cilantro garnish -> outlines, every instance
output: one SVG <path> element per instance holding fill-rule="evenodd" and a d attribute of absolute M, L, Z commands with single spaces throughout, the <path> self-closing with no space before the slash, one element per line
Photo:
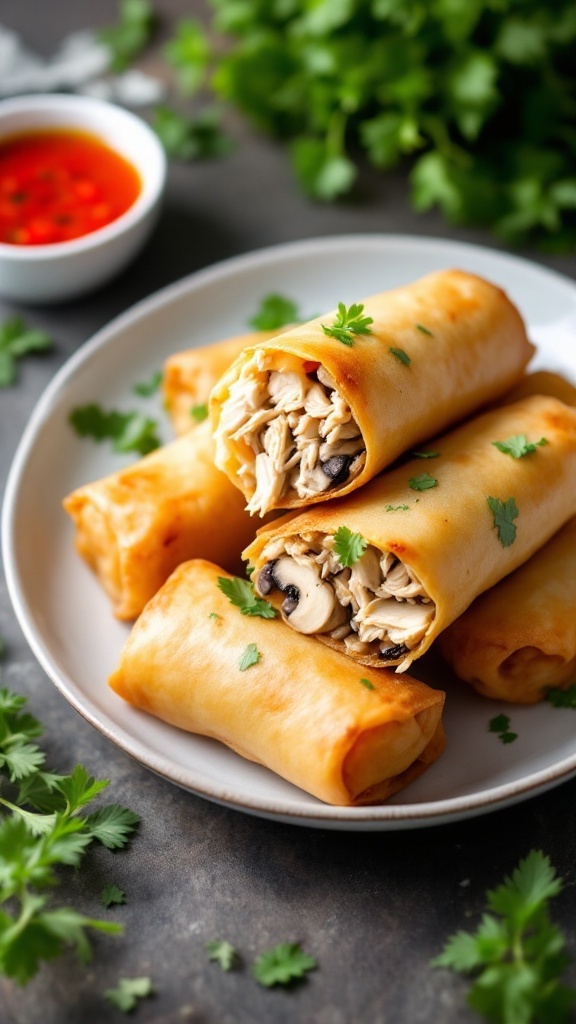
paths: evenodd
<path fill-rule="evenodd" d="M 107 908 L 113 905 L 122 905 L 126 903 L 126 893 L 120 888 L 111 882 L 103 888 L 101 895 L 101 903 Z"/>
<path fill-rule="evenodd" d="M 98 442 L 107 439 L 113 440 L 113 449 L 117 452 L 127 452 L 132 451 L 144 455 L 160 446 L 160 441 L 156 433 L 158 423 L 138 412 L 123 413 L 115 411 L 107 412 L 95 403 L 74 409 L 69 416 L 69 422 L 80 437 L 91 437 Z"/>
<path fill-rule="evenodd" d="M 222 970 L 226 972 L 233 970 L 240 965 L 240 957 L 238 952 L 232 944 L 225 940 L 216 940 L 206 944 L 206 948 L 209 960 L 218 963 Z"/>
<path fill-rule="evenodd" d="M 209 614 L 208 618 L 218 620 L 222 617 L 217 613 L 213 611 Z"/>
<path fill-rule="evenodd" d="M 206 108 L 194 117 L 189 117 L 163 104 L 155 108 L 153 126 L 169 157 L 184 162 L 223 156 L 231 150 L 232 142 L 222 131 L 220 125 L 220 114 L 216 109 Z"/>
<path fill-rule="evenodd" d="M 228 598 L 232 604 L 240 609 L 241 613 L 245 615 L 261 617 L 267 619 L 276 618 L 276 611 L 269 602 L 259 597 L 255 594 L 253 585 L 249 581 L 236 577 L 231 578 L 223 577 L 218 577 L 218 587 Z"/>
<path fill-rule="evenodd" d="M 549 445 L 547 439 L 543 437 L 538 442 L 528 442 L 526 435 L 514 435 L 503 441 L 495 441 L 491 443 L 502 453 L 507 454 L 516 459 L 520 458 L 536 451 L 537 447 Z"/>
<path fill-rule="evenodd" d="M 40 330 L 28 329 L 21 317 L 16 316 L 8 319 L 0 326 L 0 387 L 6 387 L 12 384 L 17 378 L 17 365 L 16 360 L 30 353 L 44 351 L 50 348 L 53 344 L 52 340 L 48 334 Z"/>
<path fill-rule="evenodd" d="M 367 335 L 371 333 L 370 325 L 374 322 L 372 317 L 361 317 L 365 305 L 358 303 L 352 304 L 348 309 L 343 303 L 338 303 L 338 313 L 331 326 L 322 325 L 323 332 L 351 348 L 354 344 L 353 336 Z"/>
<path fill-rule="evenodd" d="M 341 526 L 334 535 L 334 550 L 337 555 L 341 565 L 344 567 L 351 567 L 361 558 L 366 548 L 368 543 L 364 537 L 358 533 L 353 533 L 350 529 L 345 526 Z"/>
<path fill-rule="evenodd" d="M 505 502 L 498 498 L 488 497 L 487 502 L 494 518 L 494 526 L 498 531 L 498 537 L 503 547 L 508 547 L 515 541 L 517 529 L 513 521 L 520 515 L 514 498 L 512 497 Z"/>
<path fill-rule="evenodd" d="M 473 983 L 468 995 L 468 1005 L 495 1024 L 546 1024 L 553 1022 L 564 1024 L 571 1018 L 570 1008 L 576 1000 L 576 990 L 562 984 L 561 978 L 569 962 L 562 934 L 549 918 L 549 901 L 562 891 L 563 885 L 551 865 L 549 858 L 540 851 L 532 850 L 528 855 L 499 887 L 487 893 L 488 909 L 475 932 L 459 931 L 449 939 L 442 953 L 432 961 L 432 966 L 449 968 L 472 978 Z"/>
<path fill-rule="evenodd" d="M 261 653 L 259 652 L 255 643 L 249 643 L 240 658 L 239 667 L 240 671 L 245 671 L 250 667 L 258 663 L 261 658 Z"/>
<path fill-rule="evenodd" d="M 576 709 L 576 682 L 566 689 L 558 687 L 550 687 L 546 693 L 546 700 L 556 707 L 564 707 Z"/>
<path fill-rule="evenodd" d="M 210 47 L 202 26 L 199 21 L 191 18 L 184 18 L 177 24 L 175 37 L 164 46 L 164 54 L 168 62 L 175 70 L 181 91 L 187 95 L 191 95 L 197 91 L 204 82 L 210 58 Z"/>
<path fill-rule="evenodd" d="M 430 337 L 433 337 L 433 333 L 427 328 L 421 324 L 417 323 L 415 326 L 418 331 L 423 334 Z"/>
<path fill-rule="evenodd" d="M 153 28 L 154 16 L 152 5 L 148 0 L 120 0 L 120 20 L 117 25 L 102 29 L 99 34 L 99 38 L 109 49 L 111 56 L 111 69 L 117 72 L 124 70 L 139 54 L 150 40 Z"/>
<path fill-rule="evenodd" d="M 316 961 L 302 950 L 299 943 L 282 943 L 257 957 L 253 969 L 254 978 L 263 986 L 268 987 L 275 985 L 286 985 L 293 981 L 304 978 L 307 972 L 316 969 L 317 965 Z"/>
<path fill-rule="evenodd" d="M 411 358 L 404 350 L 397 348 L 393 347 L 389 347 L 390 353 L 400 362 L 406 366 L 410 366 L 411 362 Z"/>
<path fill-rule="evenodd" d="M 370 690 L 375 690 L 375 688 L 371 681 L 364 677 L 363 677 L 358 681 L 366 688 Z"/>
<path fill-rule="evenodd" d="M 439 457 L 441 453 L 437 451 L 427 450 L 420 451 L 413 451 L 409 453 L 411 457 L 414 457 L 424 459 L 428 459 L 435 458 Z"/>
<path fill-rule="evenodd" d="M 208 407 L 206 403 L 202 404 L 197 404 L 192 406 L 189 411 L 190 415 L 196 423 L 200 423 L 207 419 L 208 415 Z"/>
<path fill-rule="evenodd" d="M 423 473 L 409 479 L 409 485 L 411 489 L 418 491 L 422 491 L 436 487 L 438 483 L 437 479 L 427 473 Z"/>
<path fill-rule="evenodd" d="M 503 744 L 508 744 L 517 739 L 517 734 L 510 731 L 510 720 L 508 716 L 504 714 L 500 714 L 489 721 L 489 731 L 498 735 Z"/>
<path fill-rule="evenodd" d="M 136 384 L 133 389 L 136 394 L 142 397 L 149 397 L 158 391 L 161 385 L 163 378 L 163 374 L 161 370 L 154 372 L 148 381 L 144 381 Z"/>
<path fill-rule="evenodd" d="M 247 323 L 256 330 L 268 331 L 278 329 L 289 324 L 298 322 L 302 319 L 299 313 L 296 303 L 292 300 L 277 293 L 271 293 L 264 297 L 257 312 Z"/>
<path fill-rule="evenodd" d="M 122 1011 L 127 1013 L 135 1008 L 139 1000 L 147 997 L 153 994 L 153 987 L 150 977 L 137 977 L 135 978 L 120 978 L 117 987 L 105 991 L 104 996 L 113 1006 Z"/>
<path fill-rule="evenodd" d="M 384 507 L 384 510 L 389 512 L 400 511 L 408 511 L 410 506 L 403 504 L 399 504 L 401 505 L 394 506 L 390 504 L 386 504 Z"/>

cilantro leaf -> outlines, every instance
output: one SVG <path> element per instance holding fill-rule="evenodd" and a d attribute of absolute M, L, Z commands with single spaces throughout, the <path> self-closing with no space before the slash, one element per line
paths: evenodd
<path fill-rule="evenodd" d="M 102 843 L 107 849 L 122 849 L 126 844 L 129 837 L 136 829 L 140 820 L 139 816 L 129 809 L 117 804 L 112 804 L 99 809 L 86 817 L 84 827 L 86 834 Z"/>
<path fill-rule="evenodd" d="M 537 447 L 546 446 L 548 443 L 547 439 L 543 437 L 538 442 L 528 442 L 526 435 L 514 435 L 503 441 L 495 441 L 491 443 L 502 453 L 507 454 L 516 459 L 520 458 L 536 451 Z"/>
<path fill-rule="evenodd" d="M 334 338 L 349 347 L 354 345 L 353 336 L 372 334 L 370 326 L 373 322 L 373 318 L 361 315 L 364 309 L 364 304 L 356 303 L 347 308 L 343 303 L 338 303 L 338 312 L 331 326 L 322 325 L 322 329 L 325 334 Z"/>
<path fill-rule="evenodd" d="M 113 905 L 121 905 L 126 903 L 126 893 L 112 882 L 104 887 L 101 894 L 101 903 L 107 908 Z"/>
<path fill-rule="evenodd" d="M 200 423 L 204 421 L 208 418 L 208 408 L 207 404 L 203 403 L 201 404 L 196 404 L 191 407 L 189 411 L 191 416 L 196 423 Z"/>
<path fill-rule="evenodd" d="M 275 330 L 292 323 L 300 322 L 301 320 L 297 305 L 294 301 L 278 293 L 270 293 L 263 298 L 257 312 L 252 316 L 248 322 L 250 326 L 257 330 L 268 331 Z"/>
<path fill-rule="evenodd" d="M 259 597 L 255 594 L 253 585 L 247 580 L 236 577 L 232 578 L 218 577 L 218 587 L 228 598 L 232 604 L 240 609 L 241 613 L 245 615 L 261 617 L 267 619 L 276 618 L 275 610 L 269 602 Z"/>
<path fill-rule="evenodd" d="M 145 976 L 133 978 L 119 978 L 118 987 L 106 990 L 104 994 L 106 999 L 115 1007 L 120 1010 L 127 1013 L 135 1008 L 139 1000 L 153 995 L 153 986 L 150 978 Z"/>
<path fill-rule="evenodd" d="M 508 716 L 504 714 L 500 714 L 489 721 L 489 731 L 498 734 L 499 737 L 503 744 L 508 744 L 517 739 L 517 734 L 511 731 L 510 730 L 510 720 Z"/>
<path fill-rule="evenodd" d="M 261 653 L 259 652 L 255 643 L 249 643 L 247 646 L 240 659 L 239 666 L 240 671 L 245 671 L 250 667 L 258 663 L 261 658 Z"/>
<path fill-rule="evenodd" d="M 142 397 L 148 397 L 156 393 L 159 389 L 162 383 L 163 378 L 163 374 L 160 369 L 152 374 L 148 381 L 144 381 L 136 384 L 133 389 L 136 394 Z"/>
<path fill-rule="evenodd" d="M 361 678 L 360 679 L 360 683 L 366 688 L 370 690 L 375 690 L 375 688 L 371 681 L 364 677 L 363 677 Z"/>
<path fill-rule="evenodd" d="M 17 367 L 16 360 L 27 354 L 46 350 L 52 347 L 53 342 L 49 335 L 43 331 L 26 328 L 24 321 L 21 317 L 16 316 L 8 319 L 0 326 L 0 387 L 7 387 L 17 379 Z"/>
<path fill-rule="evenodd" d="M 411 361 L 411 357 L 403 350 L 398 348 L 393 347 L 389 347 L 390 352 L 398 361 L 407 366 L 410 366 Z"/>
<path fill-rule="evenodd" d="M 187 95 L 192 95 L 202 86 L 206 76 L 211 53 L 211 48 L 203 27 L 198 20 L 191 18 L 184 18 L 177 24 L 175 36 L 164 46 L 164 54 L 168 62 L 176 72 L 179 85 L 182 92 Z"/>
<path fill-rule="evenodd" d="M 189 117 L 165 105 L 161 105 L 155 108 L 153 127 L 169 157 L 183 162 L 220 157 L 230 152 L 233 143 L 222 131 L 220 125 L 220 113 L 215 109 L 207 108 L 194 117 Z"/>
<path fill-rule="evenodd" d="M 144 455 L 160 446 L 160 441 L 156 433 L 158 423 L 154 420 L 146 417 L 138 412 L 123 413 L 114 411 L 106 412 L 94 402 L 85 406 L 74 409 L 69 416 L 69 422 L 79 436 L 92 438 L 98 442 L 107 439 L 113 440 L 113 449 L 117 452 L 135 452 Z"/>
<path fill-rule="evenodd" d="M 517 529 L 513 521 L 520 515 L 514 498 L 512 497 L 505 502 L 498 498 L 488 497 L 487 500 L 488 505 L 493 514 L 494 522 L 494 526 L 498 531 L 498 537 L 503 547 L 508 547 L 515 541 Z"/>
<path fill-rule="evenodd" d="M 554 707 L 566 707 L 576 709 L 576 682 L 566 689 L 558 687 L 552 687 L 547 690 L 546 694 L 546 698 Z"/>
<path fill-rule="evenodd" d="M 282 943 L 257 957 L 253 969 L 253 974 L 258 983 L 263 986 L 268 987 L 275 985 L 286 985 L 295 980 L 304 978 L 307 972 L 316 969 L 317 965 L 316 961 L 302 950 L 299 943 Z"/>
<path fill-rule="evenodd" d="M 409 487 L 414 490 L 418 491 L 422 491 L 436 487 L 439 481 L 428 473 L 423 473 L 409 479 Z"/>
<path fill-rule="evenodd" d="M 222 970 L 226 972 L 233 970 L 240 965 L 240 957 L 237 950 L 232 944 L 225 940 L 216 940 L 206 944 L 206 948 L 209 960 L 218 963 Z"/>
<path fill-rule="evenodd" d="M 340 564 L 344 567 L 350 567 L 361 558 L 368 544 L 367 540 L 358 533 L 353 533 L 347 526 L 341 526 L 334 535 L 334 550 L 338 557 Z"/>
<path fill-rule="evenodd" d="M 148 43 L 152 34 L 154 19 L 152 4 L 147 0 L 120 0 L 120 19 L 118 24 L 102 29 L 99 34 L 99 38 L 109 49 L 111 56 L 111 68 L 117 72 L 122 71 L 135 59 Z"/>

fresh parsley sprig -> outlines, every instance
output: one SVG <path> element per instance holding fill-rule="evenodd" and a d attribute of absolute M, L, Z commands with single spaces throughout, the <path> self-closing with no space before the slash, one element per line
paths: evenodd
<path fill-rule="evenodd" d="M 234 147 L 232 141 L 221 129 L 221 114 L 217 108 L 206 108 L 194 116 L 189 116 L 166 105 L 159 105 L 154 111 L 153 127 L 169 157 L 182 162 L 187 162 L 224 156 Z"/>
<path fill-rule="evenodd" d="M 82 437 L 90 437 L 99 442 L 107 439 L 112 440 L 114 451 L 121 453 L 133 451 L 144 455 L 159 447 L 161 443 L 157 434 L 158 425 L 156 421 L 139 412 L 134 411 L 125 413 L 116 411 L 107 412 L 94 402 L 84 406 L 78 407 L 69 414 L 69 422 L 77 434 Z"/>
<path fill-rule="evenodd" d="M 334 550 L 342 567 L 352 567 L 362 556 L 369 542 L 360 534 L 352 532 L 347 526 L 341 526 L 334 535 Z"/>
<path fill-rule="evenodd" d="M 115 25 L 102 29 L 99 34 L 100 39 L 110 51 L 112 70 L 118 72 L 123 71 L 140 53 L 150 41 L 154 25 L 154 14 L 152 5 L 149 0 L 120 0 L 120 15 L 119 22 Z"/>
<path fill-rule="evenodd" d="M 264 296 L 256 313 L 249 319 L 248 324 L 256 330 L 267 331 L 275 330 L 290 324 L 301 322 L 302 318 L 299 312 L 297 304 L 291 299 L 278 293 L 271 293 Z"/>
<path fill-rule="evenodd" d="M 498 530 L 498 538 L 503 547 L 508 547 L 513 543 L 516 537 L 517 528 L 514 521 L 519 515 L 519 511 L 514 498 L 512 497 L 503 502 L 500 498 L 488 497 L 487 500 L 488 505 L 493 514 L 494 527 Z"/>
<path fill-rule="evenodd" d="M 45 351 L 51 348 L 53 343 L 51 338 L 45 331 L 27 328 L 23 319 L 18 316 L 7 319 L 0 327 L 0 387 L 6 387 L 14 383 L 17 377 L 17 360 L 30 353 Z"/>
<path fill-rule="evenodd" d="M 217 583 L 219 588 L 235 607 L 239 608 L 242 614 L 270 619 L 276 617 L 276 611 L 270 603 L 256 595 L 252 583 L 237 577 L 230 578 L 224 577 L 218 577 Z"/>
<path fill-rule="evenodd" d="M 368 316 L 362 316 L 365 306 L 361 303 L 354 303 L 348 308 L 342 303 L 338 303 L 338 312 L 331 325 L 321 325 L 325 335 L 332 337 L 348 347 L 354 347 L 354 336 L 360 336 L 372 333 L 370 326 L 373 322 L 373 318 Z"/>
<path fill-rule="evenodd" d="M 267 987 L 278 985 L 286 985 L 299 979 L 303 979 L 308 972 L 316 969 L 317 965 L 315 959 L 303 951 L 299 943 L 282 943 L 257 957 L 253 967 L 253 975 L 260 985 Z"/>
<path fill-rule="evenodd" d="M 507 454 L 515 459 L 521 458 L 536 451 L 538 447 L 542 447 L 548 445 L 547 439 L 543 436 L 538 442 L 528 442 L 526 435 L 514 435 L 503 441 L 495 441 L 491 443 L 502 453 Z"/>

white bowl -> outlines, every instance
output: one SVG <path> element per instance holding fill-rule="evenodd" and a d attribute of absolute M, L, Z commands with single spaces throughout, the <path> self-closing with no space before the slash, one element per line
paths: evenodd
<path fill-rule="evenodd" d="M 75 298 L 100 286 L 124 268 L 145 243 L 157 219 L 166 179 L 166 157 L 162 146 L 155 133 L 142 119 L 115 105 L 90 98 L 64 95 L 38 95 L 0 101 L 0 142 L 7 136 L 39 129 L 77 129 L 93 134 L 132 164 L 141 176 L 142 188 L 133 205 L 122 215 L 107 225 L 74 240 L 41 245 L 23 246 L 0 243 L 0 295 L 6 298 L 34 304 L 59 302 Z"/>

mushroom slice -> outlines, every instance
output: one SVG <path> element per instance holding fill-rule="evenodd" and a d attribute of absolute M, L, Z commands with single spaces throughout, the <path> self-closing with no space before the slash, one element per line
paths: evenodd
<path fill-rule="evenodd" d="M 333 588 L 321 579 L 317 568 L 312 565 L 297 564 L 292 558 L 285 556 L 277 560 L 270 575 L 277 587 L 287 595 L 282 607 L 285 617 L 290 619 L 290 625 L 301 633 L 310 634 L 329 631 L 344 623 L 348 617 L 347 613 L 337 600 Z"/>

